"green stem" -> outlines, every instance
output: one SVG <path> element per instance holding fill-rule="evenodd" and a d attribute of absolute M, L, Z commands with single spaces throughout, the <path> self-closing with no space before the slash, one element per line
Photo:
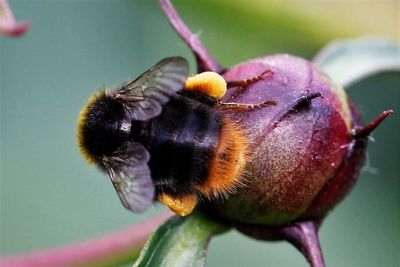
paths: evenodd
<path fill-rule="evenodd" d="M 213 235 L 227 231 L 230 228 L 210 219 L 205 215 L 199 212 L 196 212 L 187 217 L 174 217 L 162 225 L 158 229 L 149 240 L 143 249 L 137 261 L 133 266 L 136 267 L 158 267 L 162 266 L 169 267 L 193 267 L 204 266 L 206 250 L 210 240 Z"/>

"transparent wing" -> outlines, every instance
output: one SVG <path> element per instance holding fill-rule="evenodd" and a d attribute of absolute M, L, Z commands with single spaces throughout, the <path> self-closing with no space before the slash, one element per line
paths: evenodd
<path fill-rule="evenodd" d="M 160 114 L 162 109 L 162 105 L 169 101 L 170 97 L 180 90 L 181 90 L 188 76 L 189 68 L 188 63 L 183 57 L 171 57 L 162 60 L 144 73 L 135 80 L 124 85 L 116 90 L 113 94 L 115 98 L 120 100 L 124 105 L 131 117 L 131 119 L 143 121 L 154 117 Z"/>
<path fill-rule="evenodd" d="M 123 205 L 128 209 L 134 212 L 141 212 L 149 208 L 153 202 L 155 191 L 154 185 L 151 176 L 150 170 L 147 164 L 150 158 L 150 156 L 146 149 L 140 144 L 133 142 L 129 142 L 119 148 L 115 155 L 103 159 L 103 164 L 109 175 L 112 182 Z"/>

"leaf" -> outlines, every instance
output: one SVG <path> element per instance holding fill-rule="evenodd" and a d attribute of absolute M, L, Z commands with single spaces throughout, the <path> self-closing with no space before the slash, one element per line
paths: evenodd
<path fill-rule="evenodd" d="M 314 59 L 314 63 L 317 65 L 343 87 L 347 87 L 352 84 L 370 75 L 386 71 L 400 71 L 400 47 L 391 41 L 382 39 L 363 38 L 347 41 L 340 41 L 331 43 L 319 52 Z"/>
<path fill-rule="evenodd" d="M 175 216 L 159 227 L 147 242 L 133 267 L 156 267 L 160 266 L 171 267 L 185 267 L 204 266 L 207 246 L 211 238 L 214 234 L 218 234 L 227 231 L 228 227 L 210 219 L 205 215 L 199 212 L 196 212 L 186 217 L 181 217 Z"/>

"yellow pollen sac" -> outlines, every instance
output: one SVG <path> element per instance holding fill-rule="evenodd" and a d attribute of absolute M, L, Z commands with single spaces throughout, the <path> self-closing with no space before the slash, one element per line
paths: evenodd
<path fill-rule="evenodd" d="M 174 197 L 164 193 L 162 193 L 158 198 L 159 201 L 168 207 L 175 213 L 180 216 L 185 216 L 190 214 L 193 210 L 196 205 L 196 200 L 195 196 L 191 195 L 180 197 Z"/>
<path fill-rule="evenodd" d="M 227 90 L 227 84 L 222 76 L 215 72 L 204 72 L 188 78 L 185 83 L 184 89 L 187 90 L 197 91 L 216 99 L 221 99 L 225 94 Z"/>

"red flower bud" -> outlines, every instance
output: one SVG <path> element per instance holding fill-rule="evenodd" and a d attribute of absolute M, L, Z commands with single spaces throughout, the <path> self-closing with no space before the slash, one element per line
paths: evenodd
<path fill-rule="evenodd" d="M 207 209 L 226 219 L 238 223 L 272 225 L 286 225 L 299 220 L 320 219 L 350 191 L 356 180 L 365 157 L 368 134 L 385 118 L 393 112 L 384 113 L 368 125 L 363 128 L 360 117 L 353 104 L 341 87 L 337 85 L 311 63 L 306 60 L 288 55 L 274 55 L 248 61 L 223 71 L 217 62 L 181 20 L 168 0 L 158 0 L 168 20 L 195 55 L 199 71 L 212 71 L 222 73 L 227 82 L 247 79 L 263 75 L 263 79 L 243 87 L 229 89 L 222 101 L 240 103 L 260 103 L 270 100 L 276 100 L 276 105 L 260 109 L 245 111 L 229 111 L 235 119 L 248 130 L 248 138 L 250 142 L 249 161 L 247 168 L 247 183 L 234 195 L 223 201 L 215 201 L 202 205 Z"/>
<path fill-rule="evenodd" d="M 337 85 L 308 61 L 297 57 L 286 55 L 276 55 L 255 59 L 224 70 L 195 36 L 190 31 L 177 14 L 169 0 L 158 0 L 168 20 L 196 57 L 199 72 L 204 71 L 212 71 L 222 73 L 226 81 L 235 81 L 256 77 L 263 74 L 264 78 L 243 88 L 238 87 L 228 91 L 222 101 L 240 103 L 262 103 L 269 100 L 276 100 L 276 105 L 248 111 L 229 111 L 234 118 L 248 130 L 248 138 L 250 142 L 249 161 L 247 168 L 247 182 L 238 192 L 225 200 L 204 203 L 203 208 L 234 225 L 240 231 L 255 238 L 265 240 L 287 240 L 297 247 L 307 258 L 313 267 L 325 267 L 317 233 L 318 228 L 324 216 L 350 192 L 356 181 L 365 158 L 368 136 L 392 111 L 384 112 L 367 125 L 363 127 L 359 113 L 342 88 Z"/>
<path fill-rule="evenodd" d="M 309 62 L 297 57 L 286 55 L 275 55 L 249 61 L 227 70 L 224 74 L 226 80 L 238 80 L 270 70 L 270 74 L 262 80 L 243 89 L 237 88 L 228 92 L 225 101 L 256 103 L 271 99 L 277 99 L 277 106 L 249 112 L 235 112 L 234 116 L 250 130 L 249 137 L 252 145 L 248 170 L 248 184 L 235 195 L 224 202 L 210 203 L 219 215 L 239 222 L 257 224 L 282 225 L 301 218 L 319 217 L 324 214 L 346 195 L 353 185 L 364 159 L 367 140 L 363 138 L 353 138 L 353 129 L 360 126 L 360 118 L 344 91 Z M 310 96 L 320 93 L 323 97 L 308 100 L 306 96 Z"/>

